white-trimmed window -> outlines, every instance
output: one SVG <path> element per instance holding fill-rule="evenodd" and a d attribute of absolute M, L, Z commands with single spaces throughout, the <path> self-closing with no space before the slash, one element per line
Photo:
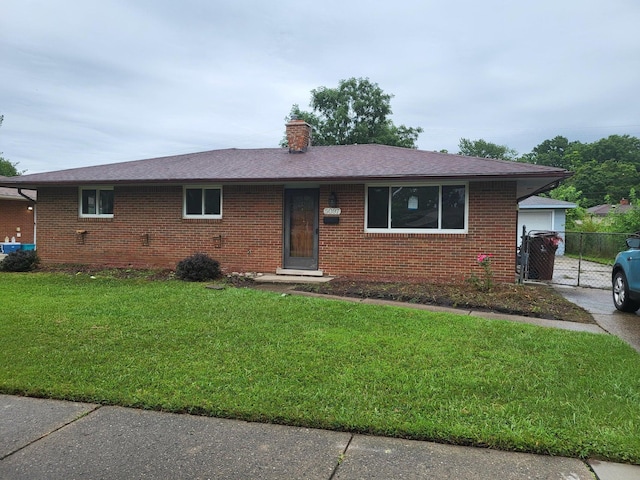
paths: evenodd
<path fill-rule="evenodd" d="M 468 216 L 468 189 L 467 184 L 461 183 L 451 184 L 393 185 L 367 185 L 366 193 L 365 231 L 369 232 L 426 233 L 463 233 L 467 232 Z"/>
<path fill-rule="evenodd" d="M 112 218 L 114 205 L 114 192 L 113 187 L 105 186 L 93 187 L 81 187 L 79 194 L 80 200 L 79 213 L 81 217 L 97 217 Z"/>
<path fill-rule="evenodd" d="M 184 186 L 183 214 L 184 218 L 206 218 L 217 219 L 222 218 L 222 188 L 219 186 Z"/>

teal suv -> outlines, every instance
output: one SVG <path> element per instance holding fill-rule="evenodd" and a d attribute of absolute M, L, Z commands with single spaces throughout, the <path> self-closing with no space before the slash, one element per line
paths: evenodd
<path fill-rule="evenodd" d="M 626 239 L 627 249 L 617 254 L 614 264 L 612 274 L 612 286 L 613 302 L 617 310 L 625 312 L 636 312 L 640 307 L 640 234 Z"/>

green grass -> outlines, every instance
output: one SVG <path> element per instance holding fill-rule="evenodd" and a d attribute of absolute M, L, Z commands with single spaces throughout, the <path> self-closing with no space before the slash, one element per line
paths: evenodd
<path fill-rule="evenodd" d="M 583 258 L 581 259 L 584 260 L 604 265 L 613 266 L 615 258 L 615 254 L 613 257 L 601 257 L 585 255 L 580 256 L 579 254 L 573 254 L 565 253 L 566 257 L 577 259 Z"/>
<path fill-rule="evenodd" d="M 39 273 L 35 274 L 0 274 L 0 392 L 236 418 L 577 457 L 594 456 L 616 461 L 640 462 L 640 355 L 614 336 L 571 332 L 449 314 L 359 304 L 234 288 L 211 290 L 200 284 L 166 281 L 129 280 Z"/>

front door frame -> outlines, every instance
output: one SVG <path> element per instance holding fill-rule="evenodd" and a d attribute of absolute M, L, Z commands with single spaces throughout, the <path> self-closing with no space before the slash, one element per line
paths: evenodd
<path fill-rule="evenodd" d="M 284 222 L 283 229 L 283 269 L 318 270 L 319 220 L 319 188 L 285 188 L 284 193 L 284 197 L 283 218 Z M 293 201 L 296 197 L 302 195 L 308 196 L 312 203 L 313 213 L 313 224 L 310 232 L 313 244 L 312 255 L 308 257 L 291 256 L 291 217 Z"/>

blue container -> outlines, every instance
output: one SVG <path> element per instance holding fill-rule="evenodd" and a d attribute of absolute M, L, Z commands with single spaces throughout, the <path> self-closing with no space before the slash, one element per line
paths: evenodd
<path fill-rule="evenodd" d="M 21 245 L 21 250 L 26 250 L 31 251 L 35 250 L 35 244 L 24 243 L 22 244 Z"/>
<path fill-rule="evenodd" d="M 19 250 L 22 244 L 18 243 L 3 243 L 1 244 L 2 248 L 2 252 L 5 254 L 8 254 Z"/>

